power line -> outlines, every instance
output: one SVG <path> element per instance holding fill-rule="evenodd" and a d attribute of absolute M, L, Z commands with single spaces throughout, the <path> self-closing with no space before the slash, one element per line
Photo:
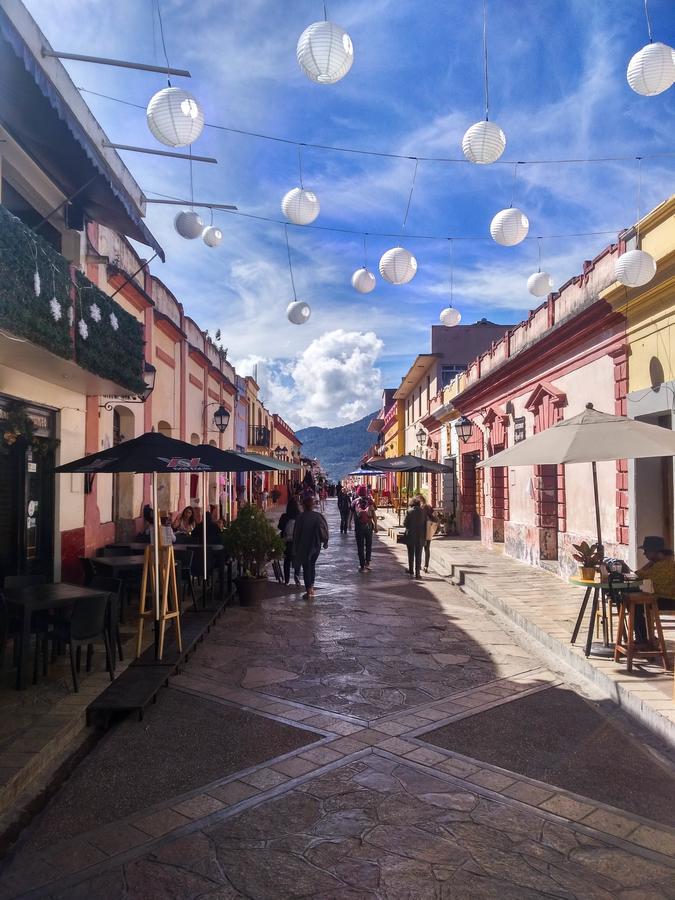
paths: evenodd
<path fill-rule="evenodd" d="M 463 157 L 438 157 L 415 154 L 404 154 L 335 145 L 327 145 L 295 140 L 243 129 L 211 123 L 205 123 L 205 127 L 230 133 L 298 147 L 331 152 L 346 153 L 384 158 L 426 162 L 455 163 L 474 165 Z M 631 162 L 637 159 L 675 158 L 675 150 L 649 154 L 637 154 L 614 156 L 544 159 L 516 160 L 500 159 L 490 165 L 532 165 Z M 77 87 L 81 93 L 85 93 L 145 111 L 146 106 L 81 87 Z"/>
<path fill-rule="evenodd" d="M 375 232 L 370 230 L 366 232 L 362 230 L 312 224 L 299 225 L 295 223 L 264 216 L 238 211 L 224 210 L 230 215 L 283 226 L 291 226 L 306 230 L 310 229 L 362 236 L 366 234 L 373 237 L 380 237 L 401 239 L 401 232 Z M 597 236 L 616 235 L 623 229 L 616 228 L 606 230 L 533 236 L 528 236 L 524 240 L 545 240 Z M 406 240 L 410 239 L 436 241 L 456 240 L 461 241 L 493 241 L 489 235 L 470 236 L 409 234 L 406 235 Z M 148 189 L 146 193 L 173 200 L 178 198 Z"/>

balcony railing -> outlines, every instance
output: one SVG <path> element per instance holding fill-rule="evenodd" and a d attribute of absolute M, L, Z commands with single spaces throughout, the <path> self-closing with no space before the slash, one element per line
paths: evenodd
<path fill-rule="evenodd" d="M 0 328 L 45 348 L 52 353 L 76 363 L 80 367 L 133 392 L 143 391 L 144 341 L 142 327 L 136 319 L 90 281 L 40 236 L 0 205 Z"/>
<path fill-rule="evenodd" d="M 269 448 L 271 445 L 271 433 L 269 428 L 258 426 L 251 426 L 249 429 L 249 446 L 263 448 Z"/>

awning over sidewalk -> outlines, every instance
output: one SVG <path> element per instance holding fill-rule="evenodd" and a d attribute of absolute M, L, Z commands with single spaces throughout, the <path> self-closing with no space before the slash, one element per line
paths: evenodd
<path fill-rule="evenodd" d="M 0 78 L 3 88 L 0 92 L 0 122 L 23 149 L 52 180 L 66 196 L 70 196 L 91 182 L 77 197 L 75 203 L 85 209 L 91 218 L 156 250 L 163 261 L 164 251 L 144 223 L 137 204 L 112 170 L 102 151 L 89 134 L 43 69 L 36 57 L 5 11 L 0 6 Z"/>

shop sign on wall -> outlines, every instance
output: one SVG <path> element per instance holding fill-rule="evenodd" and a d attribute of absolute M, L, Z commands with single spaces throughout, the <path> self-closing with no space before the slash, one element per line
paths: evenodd
<path fill-rule="evenodd" d="M 514 443 L 518 443 L 524 441 L 526 438 L 526 422 L 525 417 L 516 417 L 514 420 Z"/>

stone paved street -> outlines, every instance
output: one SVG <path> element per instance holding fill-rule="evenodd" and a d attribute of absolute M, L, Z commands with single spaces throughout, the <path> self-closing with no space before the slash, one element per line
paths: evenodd
<path fill-rule="evenodd" d="M 604 802 L 602 778 L 613 778 L 611 762 L 598 768 L 598 784 L 591 798 L 511 771 L 451 747 L 451 725 L 561 686 L 561 674 L 551 671 L 504 623 L 436 574 L 413 583 L 403 571 L 403 550 L 384 537 L 375 543 L 372 572 L 359 574 L 353 536 L 339 536 L 335 506 L 330 503 L 331 544 L 319 560 L 316 602 L 302 601 L 300 590 L 273 588 L 260 609 L 229 608 L 181 675 L 173 679 L 151 715 L 174 709 L 187 718 L 178 764 L 189 771 L 173 782 L 163 766 L 173 748 L 155 756 L 154 731 L 169 740 L 152 718 L 111 731 L 22 836 L 0 876 L 0 898 L 27 897 L 139 900 L 330 898 L 403 900 L 542 897 L 652 900 L 675 897 L 675 832 L 662 814 L 658 820 Z M 145 780 L 135 771 L 134 801 L 97 816 L 96 754 L 124 762 L 134 750 L 133 729 L 144 730 Z M 256 736 L 255 753 L 226 753 L 213 734 L 214 706 L 246 717 L 246 733 Z M 652 739 L 634 727 L 636 767 L 650 765 L 650 782 L 672 792 L 673 777 L 664 748 L 637 750 Z M 620 729 L 626 722 L 601 702 L 594 709 Z M 564 722 L 550 721 L 551 731 L 564 732 Z M 183 711 L 192 700 L 193 720 Z M 633 752 L 627 733 L 625 754 Z"/>

